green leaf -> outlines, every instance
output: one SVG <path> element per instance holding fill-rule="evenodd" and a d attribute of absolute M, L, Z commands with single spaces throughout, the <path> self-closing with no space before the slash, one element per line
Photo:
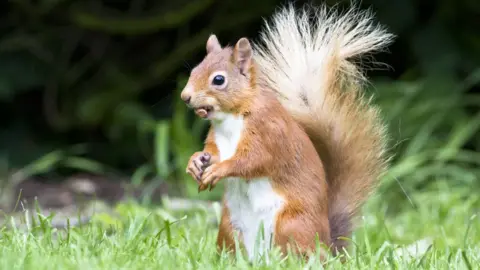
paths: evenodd
<path fill-rule="evenodd" d="M 157 172 L 163 179 L 167 178 L 171 170 L 169 164 L 169 156 L 170 150 L 169 143 L 170 123 L 167 121 L 161 121 L 157 123 L 155 133 L 155 156 L 156 168 Z"/>

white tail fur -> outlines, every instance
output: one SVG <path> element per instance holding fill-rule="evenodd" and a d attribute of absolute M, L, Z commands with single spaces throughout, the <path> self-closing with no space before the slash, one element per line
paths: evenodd
<path fill-rule="evenodd" d="M 342 14 L 325 6 L 318 8 L 305 8 L 298 12 L 290 5 L 274 15 L 272 22 L 266 23 L 260 37 L 260 42 L 255 45 L 255 59 L 260 71 L 260 80 L 277 93 L 280 101 L 294 117 L 306 130 L 315 145 L 320 156 L 326 164 L 327 178 L 329 185 L 329 215 L 332 239 L 338 249 L 346 244 L 336 239 L 340 236 L 348 237 L 352 229 L 351 220 L 375 185 L 376 181 L 386 168 L 387 160 L 385 153 L 385 130 L 376 108 L 363 98 L 362 86 L 365 79 L 359 67 L 353 63 L 352 59 L 374 51 L 382 50 L 393 41 L 394 36 L 373 22 L 371 13 L 353 8 Z"/>
<path fill-rule="evenodd" d="M 256 43 L 256 61 L 263 71 L 271 87 L 290 101 L 286 104 L 304 104 L 302 97 L 306 98 L 308 102 L 323 103 L 322 94 L 323 89 L 327 89 L 336 78 L 329 77 L 332 73 L 332 61 L 336 63 L 335 70 L 352 78 L 363 79 L 362 73 L 348 59 L 385 48 L 392 40 L 394 36 L 379 26 L 374 25 L 371 12 L 365 11 L 359 11 L 353 8 L 343 14 L 334 9 L 329 10 L 326 6 L 319 8 L 306 8 L 297 12 L 292 6 L 288 6 L 273 16 L 273 21 L 266 24 L 260 35 L 260 43 Z M 309 21 L 313 12 L 314 18 L 313 25 Z M 299 109 L 296 105 L 294 109 Z"/>

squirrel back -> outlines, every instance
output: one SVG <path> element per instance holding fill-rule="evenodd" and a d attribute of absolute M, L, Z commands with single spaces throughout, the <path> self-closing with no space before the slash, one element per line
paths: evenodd
<path fill-rule="evenodd" d="M 363 94 L 363 86 L 366 81 L 360 69 L 350 60 L 368 53 L 383 49 L 393 41 L 394 36 L 372 22 L 372 14 L 367 11 L 359 11 L 353 8 L 342 15 L 335 10 L 327 10 L 326 6 L 319 8 L 307 8 L 297 11 L 291 5 L 278 12 L 260 33 L 260 42 L 255 43 L 254 57 L 259 69 L 259 80 L 275 91 L 279 100 L 308 134 L 325 166 L 329 191 L 328 206 L 332 242 L 334 249 L 340 250 L 348 245 L 338 237 L 350 237 L 353 229 L 353 219 L 387 168 L 388 160 L 386 153 L 386 129 L 380 118 L 379 111 Z M 315 20 L 311 24 L 312 14 Z"/>

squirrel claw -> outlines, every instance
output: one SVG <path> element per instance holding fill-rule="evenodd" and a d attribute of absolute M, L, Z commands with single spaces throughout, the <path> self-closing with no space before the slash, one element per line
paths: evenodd
<path fill-rule="evenodd" d="M 198 188 L 198 193 L 200 193 L 202 191 L 206 190 L 208 187 L 208 185 L 200 184 Z"/>

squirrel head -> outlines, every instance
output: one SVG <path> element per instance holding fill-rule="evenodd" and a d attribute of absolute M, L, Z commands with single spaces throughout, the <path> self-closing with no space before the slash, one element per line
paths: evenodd
<path fill-rule="evenodd" d="M 216 36 L 212 34 L 208 39 L 206 45 L 207 56 L 196 66 L 192 70 L 186 86 L 181 93 L 181 97 L 184 102 L 195 111 L 196 114 L 203 118 L 213 120 L 220 120 L 226 114 L 244 114 L 248 113 L 249 103 L 255 95 L 256 88 L 254 84 L 255 74 L 253 66 L 253 51 L 250 43 L 247 38 L 243 38 L 239 39 L 233 48 L 228 45 L 223 49 Z"/>

